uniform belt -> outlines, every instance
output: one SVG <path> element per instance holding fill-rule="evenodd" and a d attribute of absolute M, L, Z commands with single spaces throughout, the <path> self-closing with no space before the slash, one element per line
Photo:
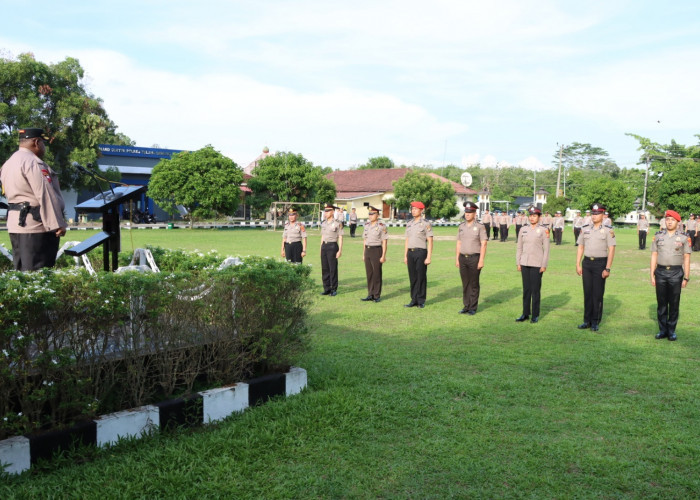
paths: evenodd
<path fill-rule="evenodd" d="M 425 248 L 409 248 L 408 250 L 413 252 L 414 251 L 427 251 L 427 249 Z"/>
<path fill-rule="evenodd" d="M 372 248 L 381 248 L 381 245 L 373 245 L 375 246 L 369 245 L 365 245 L 365 248 L 369 249 Z"/>
<path fill-rule="evenodd" d="M 480 253 L 475 253 L 471 254 L 460 254 L 462 255 L 466 258 L 472 257 L 475 256 L 480 256 Z"/>
<path fill-rule="evenodd" d="M 681 269 L 682 267 L 682 265 L 674 265 L 668 266 L 660 265 L 657 267 L 667 270 L 674 270 Z"/>
<path fill-rule="evenodd" d="M 323 246 L 324 245 L 333 243 L 337 244 L 337 241 L 322 241 Z"/>
<path fill-rule="evenodd" d="M 28 214 L 31 214 L 35 221 L 41 223 L 42 221 L 39 206 L 31 206 L 30 203 L 25 201 L 20 203 L 8 203 L 8 211 L 19 211 L 19 215 L 18 224 L 21 228 L 26 226 L 26 218 Z"/>
<path fill-rule="evenodd" d="M 600 260 L 607 259 L 607 257 L 591 257 L 585 256 L 583 257 L 587 260 L 596 261 Z"/>

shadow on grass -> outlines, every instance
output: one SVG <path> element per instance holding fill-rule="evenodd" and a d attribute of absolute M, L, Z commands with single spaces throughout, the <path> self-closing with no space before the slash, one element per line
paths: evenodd
<path fill-rule="evenodd" d="M 502 290 L 487 297 L 484 297 L 479 303 L 479 311 L 483 312 L 483 311 L 492 307 L 509 301 L 517 297 L 521 296 L 522 292 L 520 288 L 515 287 L 510 289 Z"/>
<path fill-rule="evenodd" d="M 570 293 L 567 291 L 560 293 L 556 295 L 552 295 L 542 298 L 541 303 L 543 307 L 541 309 L 540 318 L 546 317 L 551 311 L 555 311 L 560 308 L 564 307 L 571 299 Z"/>

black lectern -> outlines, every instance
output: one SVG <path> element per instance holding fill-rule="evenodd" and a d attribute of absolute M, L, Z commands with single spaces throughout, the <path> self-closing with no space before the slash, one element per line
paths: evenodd
<path fill-rule="evenodd" d="M 105 194 L 100 194 L 75 206 L 77 213 L 101 213 L 103 222 L 102 232 L 98 233 L 72 248 L 65 251 L 66 254 L 73 256 L 80 256 L 103 244 L 104 271 L 115 271 L 118 267 L 118 254 L 120 250 L 120 221 L 118 208 L 121 204 L 138 197 L 146 190 L 146 186 L 120 186 Z M 112 255 L 111 270 L 109 257 L 110 251 Z"/>

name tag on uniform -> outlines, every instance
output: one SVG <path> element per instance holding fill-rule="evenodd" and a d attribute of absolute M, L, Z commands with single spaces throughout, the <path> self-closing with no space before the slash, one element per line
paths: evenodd
<path fill-rule="evenodd" d="M 538 229 L 536 231 L 537 234 L 540 234 L 540 231 L 542 230 Z"/>

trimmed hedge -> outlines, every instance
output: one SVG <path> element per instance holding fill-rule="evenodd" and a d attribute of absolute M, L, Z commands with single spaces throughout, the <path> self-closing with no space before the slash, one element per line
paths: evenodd
<path fill-rule="evenodd" d="M 66 426 L 98 415 L 156 402 L 205 388 L 230 384 L 276 370 L 286 370 L 307 347 L 306 311 L 310 300 L 310 267 L 265 258 L 246 257 L 242 264 L 220 270 L 212 266 L 224 260 L 215 254 L 199 254 L 151 249 L 163 273 L 101 273 L 92 277 L 83 269 L 44 270 L 30 273 L 6 272 L 0 277 L 0 438 Z"/>

